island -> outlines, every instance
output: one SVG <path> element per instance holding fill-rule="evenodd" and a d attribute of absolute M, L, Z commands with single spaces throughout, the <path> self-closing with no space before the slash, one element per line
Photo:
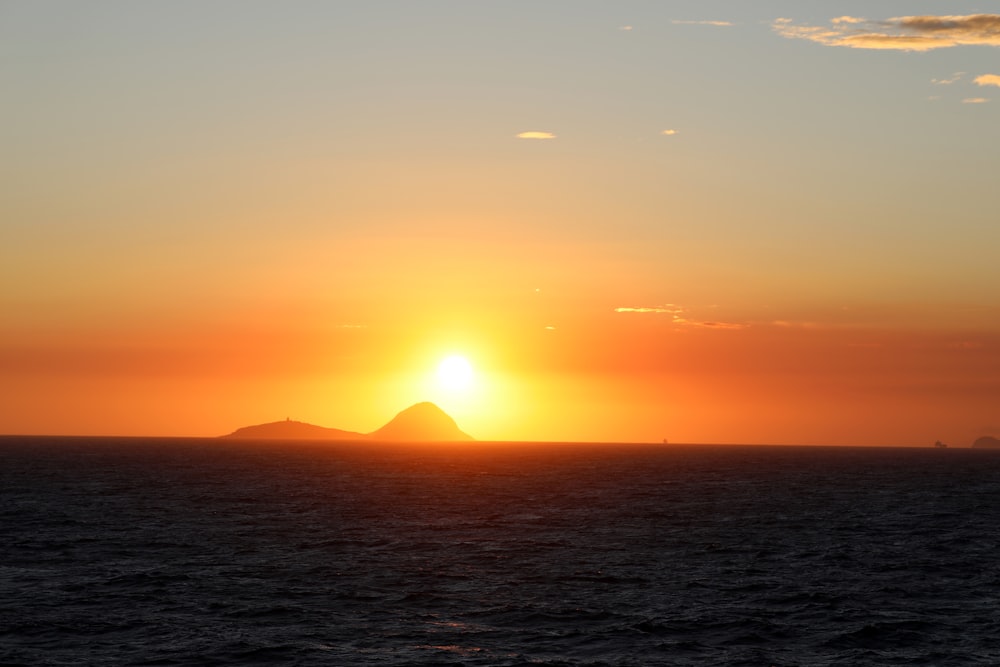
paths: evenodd
<path fill-rule="evenodd" d="M 231 439 L 260 439 L 367 440 L 387 442 L 437 442 L 470 441 L 475 440 L 460 429 L 454 419 L 432 402 L 420 402 L 404 410 L 379 429 L 367 434 L 314 425 L 289 419 L 244 427 L 221 437 Z"/>
<path fill-rule="evenodd" d="M 990 436 L 982 436 L 974 441 L 971 448 L 992 449 L 1000 449 L 1000 439 Z"/>

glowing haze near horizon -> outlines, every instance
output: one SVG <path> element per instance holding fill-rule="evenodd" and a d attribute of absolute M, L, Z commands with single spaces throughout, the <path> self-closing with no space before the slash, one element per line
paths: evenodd
<path fill-rule="evenodd" d="M 3 83 L 0 230 L 0 433 L 217 435 L 250 424 L 286 418 L 357 431 L 374 430 L 411 403 L 433 400 L 478 439 L 885 444 L 968 443 L 981 434 L 1000 434 L 1000 239 L 996 188 L 1000 159 L 1000 4 L 988 1 L 774 2 L 241 2 L 8 2 L 0 6 L 0 79 Z M 454 354 L 470 362 L 471 380 L 442 383 L 438 364 Z"/>

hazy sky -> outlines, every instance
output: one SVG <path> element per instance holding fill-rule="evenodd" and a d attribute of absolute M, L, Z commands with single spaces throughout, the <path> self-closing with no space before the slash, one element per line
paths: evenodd
<path fill-rule="evenodd" d="M 284 417 L 369 432 L 414 401 L 434 400 L 480 439 L 527 439 L 894 444 L 967 443 L 981 434 L 1000 435 L 1000 32 L 1000 1 L 803 1 L 218 2 L 1 2 L 0 14 L 0 433 L 214 435 Z M 445 354 L 464 354 L 477 371 L 474 384 L 458 392 L 436 383 L 435 367 Z"/>

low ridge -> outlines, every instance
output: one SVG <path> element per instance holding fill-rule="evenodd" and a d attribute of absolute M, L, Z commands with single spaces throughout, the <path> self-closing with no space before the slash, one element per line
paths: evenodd
<path fill-rule="evenodd" d="M 287 419 L 281 421 L 249 426 L 240 428 L 232 433 L 221 437 L 232 438 L 285 439 L 328 439 L 351 440 L 363 439 L 365 434 L 318 426 L 302 422 Z"/>

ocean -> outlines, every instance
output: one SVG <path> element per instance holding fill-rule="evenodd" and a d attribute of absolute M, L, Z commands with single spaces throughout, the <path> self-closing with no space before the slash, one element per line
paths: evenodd
<path fill-rule="evenodd" d="M 420 445 L 326 442 L 264 442 L 186 439 L 0 437 L 0 665 L 998 665 L 1000 657 L 1000 452 L 970 449 L 489 443 Z"/>

